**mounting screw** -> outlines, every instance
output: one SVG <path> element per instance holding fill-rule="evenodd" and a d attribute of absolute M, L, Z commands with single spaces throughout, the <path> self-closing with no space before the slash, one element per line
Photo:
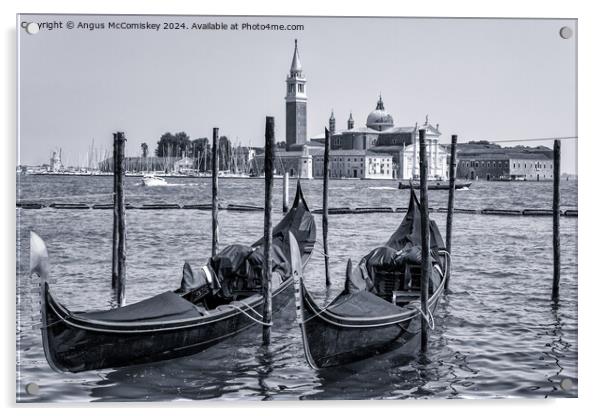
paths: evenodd
<path fill-rule="evenodd" d="M 38 24 L 34 22 L 29 22 L 25 27 L 26 30 L 28 34 L 32 34 L 30 35 L 36 34 L 39 32 L 40 28 Z"/>
<path fill-rule="evenodd" d="M 562 39 L 568 39 L 572 37 L 573 31 L 570 27 L 566 26 L 565 26 L 560 29 L 559 33 Z"/>
<path fill-rule="evenodd" d="M 25 387 L 26 393 L 29 395 L 37 395 L 39 392 L 39 386 L 35 383 L 31 382 L 33 383 L 28 383 Z"/>

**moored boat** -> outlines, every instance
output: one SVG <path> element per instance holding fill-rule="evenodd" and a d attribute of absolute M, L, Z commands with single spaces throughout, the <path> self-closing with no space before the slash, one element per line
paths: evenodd
<path fill-rule="evenodd" d="M 430 326 L 435 324 L 433 315 L 443 291 L 449 265 L 449 258 L 435 221 L 430 221 L 430 231 L 432 272 L 429 281 L 428 310 L 422 311 L 420 302 L 421 284 L 421 254 L 420 213 L 417 198 L 412 189 L 408 212 L 399 227 L 384 246 L 376 248 L 363 258 L 355 269 L 348 262 L 345 289 L 325 308 L 320 307 L 307 289 L 302 276 L 295 278 L 295 296 L 298 322 L 301 329 L 306 360 L 312 368 L 324 368 L 346 364 L 397 349 L 401 355 L 415 355 L 420 345 L 421 321 L 424 315 Z"/>
<path fill-rule="evenodd" d="M 162 186 L 167 186 L 168 184 L 167 182 L 163 177 L 159 177 L 152 174 L 145 174 L 142 178 L 142 185 L 145 186 L 149 187 Z"/>
<path fill-rule="evenodd" d="M 31 239 L 31 274 L 40 278 L 41 328 L 44 351 L 49 365 L 56 371 L 75 372 L 153 362 L 197 353 L 251 327 L 262 325 L 263 298 L 261 294 L 261 275 L 263 267 L 263 238 L 250 246 L 235 245 L 226 247 L 197 272 L 185 263 L 181 287 L 133 304 L 111 310 L 78 312 L 69 310 L 54 297 L 49 285 L 49 260 L 46 246 L 42 239 L 32 232 Z M 298 183 L 295 201 L 291 209 L 273 229 L 272 302 L 275 316 L 293 300 L 293 273 L 300 274 L 312 253 L 316 235 L 315 224 Z M 298 252 L 298 258 L 293 258 L 290 251 Z"/>
<path fill-rule="evenodd" d="M 427 182 L 428 190 L 449 190 L 450 186 L 449 181 L 432 181 L 430 180 Z M 399 182 L 398 189 L 408 189 L 412 188 L 417 189 L 421 186 L 419 182 L 415 182 L 411 181 L 404 182 Z M 457 189 L 468 189 L 472 184 L 472 182 L 460 181 L 456 181 L 454 188 Z"/>

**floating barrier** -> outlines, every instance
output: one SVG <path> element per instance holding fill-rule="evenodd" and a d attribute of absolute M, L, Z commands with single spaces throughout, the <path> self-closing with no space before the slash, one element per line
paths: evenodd
<path fill-rule="evenodd" d="M 488 208 L 483 210 L 459 208 L 454 208 L 454 213 L 479 215 L 477 214 L 489 215 L 512 216 L 552 216 L 552 210 L 546 209 L 525 209 L 521 210 L 501 209 L 492 209 Z M 16 202 L 16 207 L 24 209 L 41 209 L 46 207 L 56 209 L 76 209 L 113 210 L 113 203 L 89 205 L 85 203 L 53 203 L 46 205 L 40 202 Z M 328 209 L 329 214 L 335 215 L 356 214 L 385 213 L 396 213 L 407 212 L 407 208 L 403 207 L 335 207 Z M 210 211 L 212 208 L 211 204 L 188 204 L 184 205 L 174 204 L 146 204 L 139 206 L 127 203 L 125 209 L 158 210 L 186 209 L 205 210 Z M 259 206 L 240 204 L 229 204 L 227 205 L 219 204 L 219 210 L 225 210 L 243 212 L 259 212 L 265 209 Z M 578 217 L 578 210 L 574 209 L 568 209 L 564 211 L 560 211 L 560 214 L 567 217 Z M 446 213 L 448 208 L 440 207 L 431 207 L 428 212 Z M 323 209 L 316 209 L 311 212 L 317 214 L 322 214 Z"/>
<path fill-rule="evenodd" d="M 44 207 L 45 206 L 40 203 L 25 203 L 17 202 L 16 206 L 25 209 L 40 209 Z"/>
<path fill-rule="evenodd" d="M 212 204 L 186 204 L 188 205 L 184 205 L 180 208 L 184 209 L 188 209 L 205 210 L 211 211 L 212 209 Z M 224 210 L 229 209 L 225 206 L 219 203 L 218 208 L 220 210 Z"/>
<path fill-rule="evenodd" d="M 186 204 L 188 205 L 184 205 L 180 208 L 185 209 L 189 209 L 206 210 L 210 210 L 212 209 L 212 205 L 210 204 Z"/>
<path fill-rule="evenodd" d="M 115 206 L 111 203 L 112 204 L 95 204 L 90 207 L 93 209 L 113 209 L 114 207 Z M 137 209 L 138 207 L 131 204 L 126 204 L 125 207 L 127 209 Z"/>
<path fill-rule="evenodd" d="M 391 213 L 395 210 L 391 207 L 358 207 L 351 211 L 355 214 L 370 213 Z"/>
<path fill-rule="evenodd" d="M 339 207 L 335 208 L 328 208 L 328 213 L 331 214 L 335 215 L 348 214 L 352 214 L 353 212 L 351 208 L 347 207 Z M 322 214 L 323 213 L 323 209 L 317 209 L 312 211 L 312 213 Z"/>
<path fill-rule="evenodd" d="M 227 210 L 240 211 L 264 211 L 264 208 L 262 207 L 248 205 L 232 204 L 228 204 L 227 209 L 226 207 Z"/>
<path fill-rule="evenodd" d="M 522 211 L 522 215 L 529 216 L 549 216 L 553 215 L 553 210 L 545 209 L 526 209 Z M 562 216 L 562 211 L 561 214 Z"/>
<path fill-rule="evenodd" d="M 61 209 L 90 209 L 90 206 L 86 204 L 80 203 L 53 203 L 49 205 L 50 208 Z"/>
<path fill-rule="evenodd" d="M 159 210 L 176 209 L 180 209 L 181 207 L 180 205 L 176 204 L 145 204 L 141 206 L 137 209 L 148 210 Z"/>
<path fill-rule="evenodd" d="M 474 214 L 480 214 L 481 212 L 481 211 L 474 209 L 455 208 L 454 209 L 454 213 Z"/>
<path fill-rule="evenodd" d="M 522 212 L 519 210 L 513 210 L 493 209 L 484 209 L 480 212 L 485 215 L 522 215 Z"/>

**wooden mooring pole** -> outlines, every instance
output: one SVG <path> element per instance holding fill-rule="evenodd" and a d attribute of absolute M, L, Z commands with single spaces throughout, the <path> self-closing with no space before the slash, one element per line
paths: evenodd
<path fill-rule="evenodd" d="M 113 223 L 112 256 L 112 273 L 111 285 L 113 289 L 116 289 L 118 277 L 118 243 L 119 236 L 118 231 L 118 224 L 119 220 L 117 202 L 117 195 L 118 157 L 118 148 L 117 133 L 113 133 L 113 210 Z"/>
<path fill-rule="evenodd" d="M 428 307 L 429 284 L 431 272 L 430 249 L 430 228 L 428 204 L 428 163 L 426 151 L 425 130 L 420 128 L 419 132 L 420 172 L 420 202 L 421 224 L 421 256 L 422 260 L 421 271 L 421 307 L 422 311 L 421 328 L 421 350 L 423 353 L 427 351 L 428 337 L 428 325 L 427 316 L 429 316 Z"/>
<path fill-rule="evenodd" d="M 325 128 L 325 138 L 323 180 L 323 207 L 322 220 L 323 242 L 325 269 L 325 276 L 326 286 L 330 286 L 331 284 L 329 272 L 329 261 L 328 238 L 328 196 L 330 164 L 329 162 L 330 142 L 330 134 L 329 130 Z"/>
<path fill-rule="evenodd" d="M 553 280 L 552 299 L 556 301 L 559 299 L 560 267 L 560 233 L 559 229 L 560 223 L 560 161 L 561 149 L 560 140 L 555 140 L 553 150 L 554 155 L 553 170 L 553 236 Z"/>
<path fill-rule="evenodd" d="M 283 176 L 283 212 L 287 214 L 289 207 L 288 208 L 289 195 L 289 173 L 285 172 Z"/>
<path fill-rule="evenodd" d="M 218 212 L 219 208 L 218 193 L 218 179 L 219 167 L 218 144 L 218 138 L 219 128 L 213 128 L 212 149 L 212 250 L 211 252 L 213 257 L 217 255 L 219 246 L 219 231 Z"/>
<path fill-rule="evenodd" d="M 266 116 L 265 139 L 265 156 L 264 160 L 265 182 L 265 198 L 264 221 L 264 263 L 262 281 L 263 311 L 263 345 L 269 345 L 271 340 L 272 306 L 272 203 L 273 181 L 274 143 L 274 117 Z"/>
<path fill-rule="evenodd" d="M 117 288 L 117 298 L 119 307 L 125 306 L 126 300 L 126 234 L 125 201 L 124 189 L 125 173 L 125 144 L 126 140 L 123 132 L 117 132 L 117 146 L 118 160 L 117 164 L 118 168 L 116 196 L 118 220 L 118 252 L 117 269 L 118 273 Z"/>
<path fill-rule="evenodd" d="M 457 135 L 451 135 L 451 151 L 449 169 L 449 191 L 447 212 L 446 233 L 446 249 L 449 254 L 449 262 L 447 270 L 447 279 L 444 288 L 447 293 L 449 286 L 449 282 L 451 278 L 451 268 L 452 264 L 451 260 L 452 244 L 452 231 L 454 207 L 455 188 L 456 170 L 456 159 Z"/>

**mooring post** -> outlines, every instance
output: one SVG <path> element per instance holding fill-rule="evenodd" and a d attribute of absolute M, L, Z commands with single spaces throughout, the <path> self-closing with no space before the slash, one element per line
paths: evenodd
<path fill-rule="evenodd" d="M 123 132 L 117 132 L 118 162 L 117 191 L 118 223 L 118 273 L 117 294 L 118 304 L 120 308 L 126 304 L 126 221 L 124 188 L 125 174 L 125 144 L 126 140 Z"/>
<path fill-rule="evenodd" d="M 421 256 L 422 260 L 421 269 L 421 307 L 422 311 L 421 328 L 421 351 L 426 353 L 428 340 L 428 325 L 427 316 L 429 316 L 428 307 L 428 302 L 429 286 L 431 271 L 430 240 L 430 227 L 428 205 L 428 161 L 426 153 L 425 129 L 419 129 L 420 175 L 420 202 L 421 224 Z"/>
<path fill-rule="evenodd" d="M 117 179 L 118 175 L 118 148 L 117 133 L 113 133 L 113 225 L 112 248 L 112 273 L 111 286 L 114 290 L 117 286 L 118 274 L 118 241 L 119 237 L 118 230 L 118 224 L 119 220 L 117 202 L 117 191 L 118 183 Z"/>
<path fill-rule="evenodd" d="M 265 178 L 265 198 L 264 221 L 264 263 L 262 281 L 263 309 L 263 345 L 270 345 L 272 316 L 272 202 L 273 180 L 274 136 L 274 117 L 266 116 L 265 139 L 265 160 L 264 164 Z"/>
<path fill-rule="evenodd" d="M 560 233 L 559 229 L 560 223 L 560 159 L 561 149 L 560 140 L 556 139 L 554 142 L 553 154 L 554 152 L 553 177 L 553 263 L 553 282 L 552 299 L 556 301 L 559 297 L 560 267 Z"/>
<path fill-rule="evenodd" d="M 218 138 L 219 128 L 213 128 L 212 153 L 212 252 L 212 257 L 216 256 L 218 252 L 219 242 L 219 231 L 218 212 L 219 208 L 218 195 L 218 175 L 219 171 Z"/>
<path fill-rule="evenodd" d="M 289 188 L 289 174 L 288 172 L 284 172 L 283 179 L 283 212 L 286 213 L 288 212 Z"/>
<path fill-rule="evenodd" d="M 457 135 L 451 135 L 451 151 L 449 169 L 449 190 L 447 214 L 446 233 L 446 249 L 449 254 L 449 262 L 447 270 L 447 279 L 444 287 L 446 292 L 448 291 L 449 283 L 451 276 L 451 269 L 452 263 L 451 259 L 452 235 L 452 230 L 454 207 L 455 186 L 456 172 L 456 159 Z"/>
<path fill-rule="evenodd" d="M 328 238 L 328 206 L 329 170 L 330 134 L 329 130 L 325 128 L 324 164 L 323 175 L 323 207 L 322 220 L 323 242 L 326 286 L 330 286 L 331 284 L 329 272 L 329 261 Z"/>

